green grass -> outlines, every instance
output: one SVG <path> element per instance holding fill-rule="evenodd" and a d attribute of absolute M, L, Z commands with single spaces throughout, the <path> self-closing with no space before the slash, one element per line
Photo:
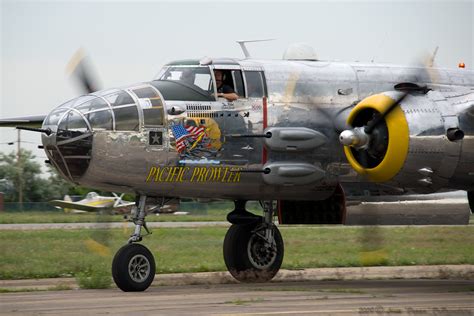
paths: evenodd
<path fill-rule="evenodd" d="M 0 224 L 27 223 L 66 223 L 89 222 L 117 222 L 124 221 L 123 215 L 100 215 L 93 213 L 82 213 L 78 214 L 70 213 L 65 213 L 62 211 L 39 211 L 14 211 L 0 212 Z M 180 211 L 190 212 L 188 215 L 160 214 L 161 215 L 150 214 L 146 217 L 148 222 L 169 222 L 216 221 L 226 221 L 226 216 L 233 208 L 233 202 L 211 202 L 206 204 L 200 203 L 183 203 L 180 208 Z M 247 206 L 250 211 L 262 211 L 256 201 L 247 202 Z"/>
<path fill-rule="evenodd" d="M 0 224 L 27 223 L 56 223 L 99 222 L 119 222 L 124 221 L 123 215 L 98 215 L 94 213 L 68 214 L 61 211 L 26 211 L 24 212 L 0 212 Z M 215 202 L 208 205 L 201 204 L 185 206 L 181 207 L 183 211 L 189 211 L 190 215 L 184 215 L 162 214 L 158 216 L 151 214 L 147 216 L 147 221 L 152 222 L 179 222 L 208 221 L 226 221 L 226 217 L 229 211 L 233 209 L 232 203 L 222 202 Z M 248 206 L 250 211 L 254 211 L 259 210 L 257 204 L 252 202 Z M 474 213 L 470 218 L 470 224 L 474 224 Z"/>
<path fill-rule="evenodd" d="M 119 222 L 124 221 L 123 215 L 99 215 L 92 213 L 72 214 L 68 214 L 60 212 L 52 212 L 33 211 L 29 212 L 8 212 L 0 213 L 0 224 L 29 223 L 74 223 L 81 222 L 85 223 L 102 222 Z M 208 214 L 202 215 L 184 215 L 162 214 L 158 216 L 151 214 L 146 217 L 148 222 L 170 222 L 177 221 L 181 222 L 204 221 L 225 221 L 226 219 L 227 212 L 218 210 L 208 211 Z"/>
<path fill-rule="evenodd" d="M 342 267 L 361 266 L 361 251 L 383 250 L 386 255 L 382 264 L 397 265 L 474 264 L 474 244 L 471 239 L 474 234 L 474 226 L 452 227 L 381 227 L 377 229 L 371 229 L 351 227 L 338 227 L 330 228 L 309 226 L 286 227 L 282 226 L 281 230 L 285 243 L 285 256 L 282 268 L 293 269 L 324 267 Z M 114 254 L 126 242 L 131 230 L 112 229 L 114 230 L 90 230 L 8 231 L 0 231 L 0 279 L 43 278 L 73 276 L 100 285 L 109 275 L 111 261 Z M 201 228 L 162 228 L 153 230 L 153 235 L 145 237 L 143 243 L 154 253 L 158 273 L 217 271 L 226 271 L 222 255 L 222 244 L 226 231 L 225 227 L 205 227 Z M 108 254 L 99 254 L 89 249 L 86 241 L 92 239 L 107 244 L 110 249 Z M 96 266 L 99 272 L 96 279 L 87 280 L 88 277 L 95 277 L 94 273 L 86 273 Z"/>

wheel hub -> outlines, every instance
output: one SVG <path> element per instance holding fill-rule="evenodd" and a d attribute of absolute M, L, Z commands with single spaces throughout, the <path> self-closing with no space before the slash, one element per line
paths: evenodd
<path fill-rule="evenodd" d="M 255 268 L 262 269 L 266 269 L 270 267 L 275 261 L 277 252 L 274 243 L 269 243 L 262 237 L 257 234 L 253 234 L 249 240 L 248 247 L 248 256 L 250 261 Z"/>
<path fill-rule="evenodd" d="M 134 256 L 133 256 L 129 262 L 128 267 L 129 274 L 132 280 L 138 283 L 144 282 L 148 277 L 150 273 L 150 269 L 151 269 L 149 260 L 143 255 L 139 254 L 138 254 Z"/>

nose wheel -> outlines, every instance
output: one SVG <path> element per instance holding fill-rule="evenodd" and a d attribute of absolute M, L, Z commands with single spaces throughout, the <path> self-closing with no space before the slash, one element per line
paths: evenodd
<path fill-rule="evenodd" d="M 112 264 L 112 275 L 115 283 L 122 291 L 129 292 L 146 290 L 151 284 L 155 275 L 155 263 L 154 258 L 150 251 L 144 246 L 140 244 L 128 244 L 119 249 L 114 258 Z"/>
<path fill-rule="evenodd" d="M 115 283 L 122 291 L 129 292 L 146 290 L 151 284 L 154 278 L 156 269 L 153 255 L 145 246 L 135 243 L 142 240 L 143 236 L 141 232 L 143 227 L 149 235 L 150 233 L 147 228 L 145 220 L 146 214 L 145 208 L 146 200 L 146 196 L 140 196 L 137 202 L 137 206 L 132 218 L 135 225 L 135 229 L 127 244 L 118 250 L 112 262 L 112 275 Z"/>
<path fill-rule="evenodd" d="M 284 249 L 283 239 L 278 229 L 272 222 L 273 214 L 271 205 L 264 210 L 265 215 L 260 222 L 245 224 L 233 224 L 227 232 L 224 242 L 224 260 L 228 270 L 234 278 L 241 282 L 249 283 L 254 282 L 265 282 L 271 280 L 279 270 L 283 261 Z"/>

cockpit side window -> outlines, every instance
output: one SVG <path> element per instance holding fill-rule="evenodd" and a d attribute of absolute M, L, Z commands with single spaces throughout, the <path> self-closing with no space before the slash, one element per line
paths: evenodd
<path fill-rule="evenodd" d="M 139 99 L 139 104 L 143 110 L 145 126 L 163 126 L 163 118 L 164 114 L 163 109 L 163 103 L 161 98 L 155 90 L 150 87 L 144 87 L 131 90 Z"/>
<path fill-rule="evenodd" d="M 210 72 L 208 67 L 169 67 L 161 76 L 158 80 L 163 80 L 174 81 L 192 88 L 198 88 L 202 90 L 207 92 L 211 92 L 212 86 L 212 81 Z"/>
<path fill-rule="evenodd" d="M 245 97 L 244 86 L 241 70 L 233 70 L 232 73 L 233 81 L 234 85 L 234 89 L 236 93 L 237 94 L 241 97 Z"/>
<path fill-rule="evenodd" d="M 249 98 L 261 98 L 265 96 L 266 96 L 265 86 L 264 81 L 263 73 L 259 71 L 245 71 L 245 74 L 244 72 L 247 88 L 247 94 Z"/>
<path fill-rule="evenodd" d="M 158 76 L 158 79 L 150 83 L 154 86 L 161 92 L 165 100 L 196 101 L 213 101 L 212 93 L 213 93 L 212 77 L 208 66 L 171 66 L 163 69 Z"/>
<path fill-rule="evenodd" d="M 112 106 L 115 119 L 115 130 L 122 131 L 139 131 L 139 120 L 137 107 L 133 99 L 128 93 L 124 91 L 118 92 L 104 97 Z"/>
<path fill-rule="evenodd" d="M 244 98 L 245 94 L 244 85 L 241 70 L 239 69 L 227 69 L 219 67 L 219 68 L 214 69 L 214 75 L 215 79 L 216 89 L 218 93 L 233 93 L 237 94 L 239 98 Z"/>

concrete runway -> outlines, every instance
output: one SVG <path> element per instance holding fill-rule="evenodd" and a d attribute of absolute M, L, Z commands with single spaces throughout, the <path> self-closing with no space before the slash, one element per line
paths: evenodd
<path fill-rule="evenodd" d="M 116 289 L 104 290 L 79 290 L 0 294 L 0 315 L 77 315 L 102 314 L 123 315 L 127 314 L 144 315 L 329 315 L 434 315 L 474 315 L 474 281 L 458 280 L 364 280 L 358 281 L 275 282 L 263 284 L 190 285 L 186 286 L 169 286 L 153 287 L 143 293 L 124 293 Z"/>

